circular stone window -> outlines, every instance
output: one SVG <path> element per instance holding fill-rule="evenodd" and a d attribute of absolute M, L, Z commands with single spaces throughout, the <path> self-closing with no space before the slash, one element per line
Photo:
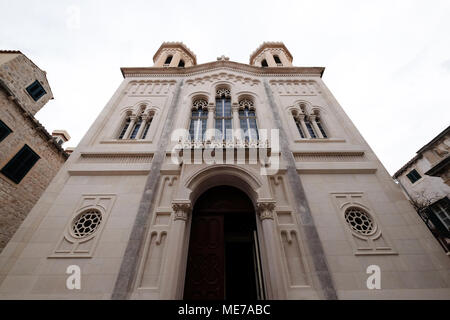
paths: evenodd
<path fill-rule="evenodd" d="M 72 227 L 72 232 L 75 237 L 80 238 L 86 237 L 94 233 L 98 228 L 100 224 L 102 219 L 102 215 L 100 211 L 96 209 L 89 209 L 78 216 L 74 221 Z"/>
<path fill-rule="evenodd" d="M 375 225 L 372 218 L 370 216 L 366 211 L 360 208 L 354 207 L 350 207 L 345 212 L 345 220 L 353 230 L 361 234 L 365 235 L 369 235 L 375 231 Z"/>

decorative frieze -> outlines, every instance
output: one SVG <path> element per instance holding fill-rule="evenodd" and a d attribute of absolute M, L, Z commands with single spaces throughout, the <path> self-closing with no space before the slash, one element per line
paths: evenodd
<path fill-rule="evenodd" d="M 321 92 L 320 88 L 317 83 L 313 80 L 271 80 L 270 83 L 273 92 L 282 95 L 291 95 L 310 96 L 314 96 L 320 94 Z"/>
<path fill-rule="evenodd" d="M 133 95 L 166 95 L 171 92 L 175 86 L 176 82 L 175 80 L 141 80 L 137 81 L 133 80 L 128 85 L 125 91 L 126 94 Z"/>
<path fill-rule="evenodd" d="M 363 151 L 351 152 L 343 151 L 341 152 L 308 152 L 294 153 L 294 157 L 296 162 L 335 162 L 333 161 L 342 162 L 357 162 L 365 160 L 364 153 Z"/>
<path fill-rule="evenodd" d="M 153 153 L 82 153 L 77 161 L 80 163 L 151 163 L 153 157 Z"/>
<path fill-rule="evenodd" d="M 187 80 L 186 81 L 187 86 L 193 86 L 202 85 L 206 83 L 212 83 L 225 80 L 230 82 L 239 83 L 243 85 L 247 85 L 252 86 L 260 84 L 259 80 L 248 77 L 237 75 L 230 73 L 221 72 L 219 73 L 215 73 Z"/>

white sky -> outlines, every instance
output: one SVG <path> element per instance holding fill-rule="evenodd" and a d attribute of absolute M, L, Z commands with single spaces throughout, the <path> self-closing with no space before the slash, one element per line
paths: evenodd
<path fill-rule="evenodd" d="M 20 50 L 46 72 L 54 97 L 36 116 L 50 133 L 54 129 L 66 129 L 73 138 L 64 146 L 76 146 L 123 79 L 119 68 L 123 66 L 153 66 L 152 57 L 163 41 L 182 41 L 195 53 L 199 64 L 209 62 L 224 54 L 234 61 L 248 64 L 249 56 L 263 41 L 283 41 L 292 54 L 296 66 L 325 66 L 324 81 L 391 174 L 414 156 L 415 152 L 450 124 L 450 1 L 393 1 L 322 1 L 318 0 L 270 1 L 163 1 L 34 1 L 0 0 L 0 49 Z"/>

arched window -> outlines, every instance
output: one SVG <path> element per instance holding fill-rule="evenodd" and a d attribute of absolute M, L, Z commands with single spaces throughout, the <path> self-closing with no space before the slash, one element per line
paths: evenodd
<path fill-rule="evenodd" d="M 300 119 L 297 116 L 296 112 L 294 111 L 293 110 L 292 115 L 293 117 L 297 128 L 299 133 L 301 137 L 301 138 L 305 138 L 306 137 L 304 131 L 303 133 L 303 128 L 302 128 Z"/>
<path fill-rule="evenodd" d="M 313 138 L 317 138 L 316 134 L 309 119 L 305 119 L 305 124 L 308 131 L 312 139 Z"/>
<path fill-rule="evenodd" d="M 377 230 L 376 225 L 374 221 L 367 211 L 359 207 L 351 207 L 345 210 L 345 219 L 350 228 L 355 232 L 365 236 L 373 234 Z"/>
<path fill-rule="evenodd" d="M 194 101 L 192 110 L 191 115 L 191 119 L 189 131 L 191 140 L 194 141 L 202 141 L 205 139 L 205 135 L 208 115 L 207 105 L 207 101 L 202 99 Z"/>
<path fill-rule="evenodd" d="M 142 122 L 142 118 L 140 117 L 138 117 L 138 119 L 136 121 L 130 136 L 130 139 L 135 139 L 138 132 L 141 126 Z"/>
<path fill-rule="evenodd" d="M 266 59 L 263 59 L 261 63 L 261 66 L 264 67 L 268 67 L 268 64 Z"/>
<path fill-rule="evenodd" d="M 325 130 L 324 129 L 323 125 L 322 125 L 320 117 L 317 117 L 316 120 L 317 125 L 319 129 L 322 134 L 323 138 L 328 138 L 328 137 Z"/>
<path fill-rule="evenodd" d="M 145 139 L 147 135 L 149 129 L 151 125 L 153 118 L 153 116 L 151 116 L 147 121 L 144 128 L 141 139 Z"/>
<path fill-rule="evenodd" d="M 239 102 L 240 108 L 239 113 L 240 127 L 243 131 L 244 137 L 243 137 L 245 141 L 253 141 L 258 140 L 259 136 L 257 126 L 256 117 L 252 100 L 244 99 Z"/>
<path fill-rule="evenodd" d="M 222 88 L 217 90 L 216 95 L 215 121 L 215 129 L 220 132 L 220 136 L 215 138 L 225 140 L 232 140 L 232 124 L 231 101 L 231 95 L 229 89 Z"/>
<path fill-rule="evenodd" d="M 184 60 L 181 59 L 179 62 L 178 67 L 180 67 L 184 68 L 185 67 L 185 63 Z"/>
<path fill-rule="evenodd" d="M 275 61 L 275 62 L 278 66 L 282 66 L 282 63 L 278 55 L 274 55 L 273 57 Z"/>
<path fill-rule="evenodd" d="M 131 120 L 129 116 L 125 119 L 125 120 L 124 124 L 122 128 L 118 137 L 118 139 L 123 139 L 126 132 L 130 124 Z"/>
<path fill-rule="evenodd" d="M 165 66 L 171 65 L 170 64 L 172 60 L 172 57 L 174 56 L 171 55 L 167 56 L 167 57 L 164 63 Z"/>

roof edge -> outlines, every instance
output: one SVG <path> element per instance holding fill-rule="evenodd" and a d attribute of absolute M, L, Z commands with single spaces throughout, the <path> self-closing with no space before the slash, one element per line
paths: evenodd
<path fill-rule="evenodd" d="M 215 61 L 193 66 L 182 68 L 147 67 L 122 67 L 120 68 L 122 75 L 124 78 L 138 74 L 143 74 L 141 75 L 150 74 L 181 75 L 189 75 L 190 73 L 206 71 L 211 68 L 224 67 L 228 67 L 238 69 L 247 72 L 263 75 L 294 74 L 302 74 L 315 75 L 322 77 L 326 67 L 258 67 L 231 61 L 226 61 L 222 60 L 220 61 Z"/>

